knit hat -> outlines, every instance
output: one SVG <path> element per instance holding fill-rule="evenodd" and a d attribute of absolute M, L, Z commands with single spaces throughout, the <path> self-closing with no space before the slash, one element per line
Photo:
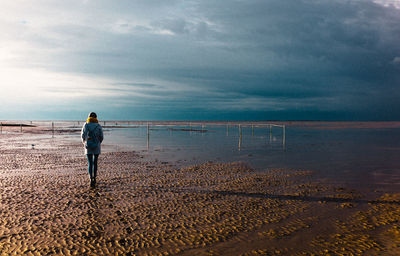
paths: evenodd
<path fill-rule="evenodd" d="M 91 112 L 88 116 L 89 117 L 97 118 L 97 114 L 95 112 Z"/>

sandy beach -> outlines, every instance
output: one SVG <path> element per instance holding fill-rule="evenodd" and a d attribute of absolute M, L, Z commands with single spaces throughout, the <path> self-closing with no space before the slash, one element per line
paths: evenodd
<path fill-rule="evenodd" d="M 19 127 L 4 127 L 0 139 L 0 255 L 7 255 L 400 255 L 400 195 L 389 191 L 359 191 L 315 178 L 313 170 L 297 170 L 273 169 L 263 172 L 255 171 L 244 162 L 208 162 L 193 166 L 179 166 L 174 163 L 147 160 L 140 152 L 104 152 L 99 159 L 98 186 L 94 189 L 90 189 L 86 161 L 81 144 L 64 138 L 61 134 L 75 131 L 59 131 L 53 139 L 50 131 L 39 127 L 25 128 L 23 133 L 18 133 Z M 37 137 L 47 133 L 47 137 Z"/>

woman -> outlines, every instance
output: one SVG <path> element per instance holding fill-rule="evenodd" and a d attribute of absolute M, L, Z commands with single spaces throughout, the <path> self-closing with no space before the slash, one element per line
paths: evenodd
<path fill-rule="evenodd" d="M 96 183 L 97 169 L 97 165 L 98 157 L 101 152 L 101 144 L 103 140 L 103 133 L 101 125 L 98 122 L 96 113 L 92 112 L 91 111 L 86 122 L 82 128 L 81 135 L 82 141 L 85 146 L 85 154 L 87 155 L 88 163 L 88 170 L 90 178 L 90 186 L 95 188 Z"/>

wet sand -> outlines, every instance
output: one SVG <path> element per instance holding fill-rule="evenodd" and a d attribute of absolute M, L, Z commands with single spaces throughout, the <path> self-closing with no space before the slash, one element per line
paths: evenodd
<path fill-rule="evenodd" d="M 90 190 L 85 157 L 81 144 L 56 136 L 52 138 L 34 137 L 41 132 L 38 127 L 21 134 L 16 133 L 0 134 L 0 255 L 7 255 L 400 255 L 400 195 L 381 191 L 361 192 L 332 183 L 328 180 L 316 180 L 312 171 L 275 169 L 264 172 L 253 171 L 246 163 L 206 163 L 194 166 L 179 167 L 172 163 L 151 162 L 138 152 L 105 152 L 99 158 L 98 187 Z"/>

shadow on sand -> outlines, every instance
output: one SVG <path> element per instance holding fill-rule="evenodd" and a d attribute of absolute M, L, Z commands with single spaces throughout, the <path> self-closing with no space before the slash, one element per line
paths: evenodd
<path fill-rule="evenodd" d="M 400 205 L 400 201 L 376 200 L 355 199 L 351 199 L 334 197 L 323 197 L 313 196 L 291 195 L 279 195 L 260 193 L 248 193 L 244 192 L 224 191 L 200 191 L 206 193 L 214 193 L 222 195 L 229 195 L 249 197 L 256 198 L 263 198 L 283 200 L 288 200 L 314 202 L 326 202 L 343 203 L 347 202 L 351 203 L 370 204 L 395 204 Z"/>

